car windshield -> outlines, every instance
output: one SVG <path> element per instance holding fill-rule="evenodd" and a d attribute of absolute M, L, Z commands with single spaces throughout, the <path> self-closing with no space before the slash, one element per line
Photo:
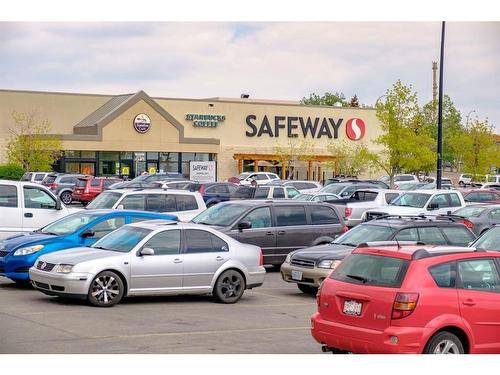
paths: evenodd
<path fill-rule="evenodd" d="M 487 206 L 477 207 L 473 207 L 469 206 L 467 207 L 461 208 L 454 212 L 453 215 L 455 215 L 465 217 L 479 217 L 484 211 L 488 209 L 488 207 Z"/>
<path fill-rule="evenodd" d="M 384 241 L 388 240 L 395 231 L 395 229 L 387 226 L 372 225 L 362 224 L 364 225 L 359 225 L 348 231 L 333 241 L 333 243 L 338 244 L 343 244 L 355 247 L 362 243 L 367 242 L 380 241 Z"/>
<path fill-rule="evenodd" d="M 420 193 L 405 193 L 400 196 L 390 203 L 391 206 L 402 206 L 418 208 L 423 208 L 429 199 L 430 194 Z"/>
<path fill-rule="evenodd" d="M 500 226 L 496 226 L 489 230 L 479 238 L 476 242 L 472 244 L 472 248 L 473 247 L 477 249 L 488 250 L 493 250 L 500 251 Z"/>
<path fill-rule="evenodd" d="M 331 184 L 324 187 L 319 191 L 324 192 L 325 192 L 334 194 L 339 195 L 342 190 L 348 186 L 348 184 L 343 184 L 333 183 L 335 184 Z"/>
<path fill-rule="evenodd" d="M 221 226 L 228 226 L 232 225 L 237 218 L 248 209 L 249 206 L 245 205 L 237 204 L 218 204 L 209 208 L 201 213 L 192 220 L 195 223 L 210 225 Z"/>
<path fill-rule="evenodd" d="M 88 209 L 111 209 L 119 199 L 122 195 L 122 193 L 112 192 L 104 192 L 100 194 L 99 194 L 96 198 L 85 207 Z"/>
<path fill-rule="evenodd" d="M 136 245 L 150 233 L 152 232 L 152 230 L 140 227 L 126 225 L 110 233 L 98 241 L 90 247 L 100 249 L 121 252 L 128 252 L 133 249 Z"/>
<path fill-rule="evenodd" d="M 67 235 L 73 233 L 94 220 L 103 215 L 102 214 L 88 213 L 84 211 L 66 216 L 38 230 L 37 233 L 49 234 L 58 235 Z"/>

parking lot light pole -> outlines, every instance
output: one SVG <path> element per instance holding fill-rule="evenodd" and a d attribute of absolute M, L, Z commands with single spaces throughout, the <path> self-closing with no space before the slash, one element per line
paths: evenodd
<path fill-rule="evenodd" d="M 438 123 L 437 146 L 437 161 L 436 188 L 441 190 L 442 176 L 442 148 L 443 144 L 442 125 L 443 99 L 443 71 L 444 49 L 445 27 L 445 21 L 442 22 L 441 41 L 440 59 L 439 80 L 439 87 L 438 110 Z"/>

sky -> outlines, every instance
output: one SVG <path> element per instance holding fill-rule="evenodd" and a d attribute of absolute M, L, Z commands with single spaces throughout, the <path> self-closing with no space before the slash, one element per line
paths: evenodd
<path fill-rule="evenodd" d="M 223 22 L 76 22 L 70 23 L 0 22 L 0 89 L 14 89 L 112 94 L 130 93 L 143 90 L 152 96 L 196 98 L 219 97 L 239 97 L 241 93 L 249 93 L 251 98 L 287 100 L 299 100 L 310 93 L 343 92 L 348 99 L 356 94 L 362 104 L 372 105 L 398 79 L 416 90 L 420 103 L 424 104 L 432 99 L 432 61 L 439 61 L 441 22 L 271 22 L 251 23 Z M 447 22 L 446 27 L 444 71 L 444 92 L 450 96 L 465 119 L 470 112 L 470 119 L 488 119 L 500 134 L 500 109 L 498 97 L 500 82 L 500 22 Z"/>

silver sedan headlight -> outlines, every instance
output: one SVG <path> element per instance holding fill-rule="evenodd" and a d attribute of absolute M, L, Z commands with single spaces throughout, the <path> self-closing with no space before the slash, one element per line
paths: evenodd
<path fill-rule="evenodd" d="M 59 264 L 56 268 L 55 270 L 57 273 L 61 273 L 66 274 L 71 273 L 73 268 L 73 265 L 67 264 Z"/>
<path fill-rule="evenodd" d="M 44 248 L 44 245 L 33 245 L 35 246 L 24 247 L 19 249 L 15 251 L 13 255 L 16 256 L 18 256 L 29 255 L 37 252 Z"/>
<path fill-rule="evenodd" d="M 335 269 L 341 262 L 341 260 L 323 260 L 318 264 L 318 268 L 333 269 Z"/>

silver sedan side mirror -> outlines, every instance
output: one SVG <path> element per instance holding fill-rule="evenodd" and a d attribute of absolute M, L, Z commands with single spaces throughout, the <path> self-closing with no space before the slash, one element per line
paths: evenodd
<path fill-rule="evenodd" d="M 150 248 L 143 248 L 142 250 L 141 248 L 140 255 L 143 256 L 151 256 L 155 254 L 154 249 Z"/>

